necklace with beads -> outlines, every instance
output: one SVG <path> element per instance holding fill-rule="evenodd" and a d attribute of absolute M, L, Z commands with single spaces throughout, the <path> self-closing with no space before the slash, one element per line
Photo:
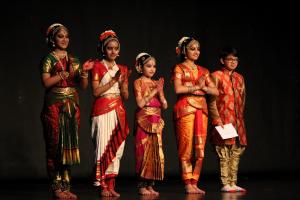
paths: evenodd
<path fill-rule="evenodd" d="M 58 54 L 54 51 L 51 52 L 52 54 L 60 64 L 62 68 L 62 71 L 64 71 L 64 66 L 62 62 L 61 63 L 61 59 L 66 58 L 66 61 L 68 61 L 68 56 L 66 52 L 63 56 L 58 56 Z"/>

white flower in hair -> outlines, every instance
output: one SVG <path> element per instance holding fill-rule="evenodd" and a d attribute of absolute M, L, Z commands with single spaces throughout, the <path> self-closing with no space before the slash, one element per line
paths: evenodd
<path fill-rule="evenodd" d="M 136 60 L 135 67 L 137 72 L 141 74 L 142 72 L 141 66 L 142 67 L 141 65 L 140 67 L 140 63 L 138 61 L 140 58 L 146 55 L 147 55 L 151 56 L 147 53 L 143 52 L 141 53 L 139 53 L 136 58 Z"/>
<path fill-rule="evenodd" d="M 143 53 L 139 53 L 136 58 L 136 61 L 141 57 L 145 55 L 150 55 L 148 53 L 142 52 Z"/>
<path fill-rule="evenodd" d="M 182 48 L 181 47 L 182 43 L 186 40 L 190 38 L 185 36 L 181 38 L 178 43 L 178 47 Z"/>
<path fill-rule="evenodd" d="M 50 25 L 47 30 L 46 33 L 47 37 L 48 36 L 53 27 L 58 26 L 63 26 L 63 25 L 59 23 L 55 23 L 51 25 Z"/>
<path fill-rule="evenodd" d="M 182 48 L 182 43 L 188 39 L 190 38 L 185 36 L 181 38 L 178 43 L 177 47 L 175 49 L 176 54 L 179 56 L 181 54 Z"/>

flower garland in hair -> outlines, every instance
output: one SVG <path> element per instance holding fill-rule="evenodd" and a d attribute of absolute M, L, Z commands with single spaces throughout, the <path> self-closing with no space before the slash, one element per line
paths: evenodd
<path fill-rule="evenodd" d="M 102 41 L 109 37 L 109 36 L 116 37 L 116 33 L 112 30 L 106 30 L 108 31 L 104 31 L 104 32 L 100 34 L 99 39 L 101 41 Z"/>
<path fill-rule="evenodd" d="M 179 41 L 177 46 L 175 50 L 177 55 L 180 55 L 182 50 L 182 45 L 186 40 L 190 38 L 191 37 L 187 37 L 185 36 L 183 37 L 179 40 Z"/>

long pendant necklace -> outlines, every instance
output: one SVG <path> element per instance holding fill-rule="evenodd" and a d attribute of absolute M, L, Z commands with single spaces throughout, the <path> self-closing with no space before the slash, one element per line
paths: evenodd
<path fill-rule="evenodd" d="M 62 68 L 62 71 L 65 71 L 63 63 L 62 63 L 60 58 L 59 57 L 54 50 L 53 52 L 52 50 L 52 54 L 60 64 Z M 68 61 L 68 56 L 66 52 L 65 55 L 61 58 L 66 58 L 66 61 Z"/>

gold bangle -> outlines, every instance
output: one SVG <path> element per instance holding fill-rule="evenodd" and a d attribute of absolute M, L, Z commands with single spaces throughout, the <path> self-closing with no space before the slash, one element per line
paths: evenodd
<path fill-rule="evenodd" d="M 88 73 L 86 72 L 81 72 L 80 76 L 82 77 L 80 78 L 88 78 Z"/>
<path fill-rule="evenodd" d="M 188 93 L 192 93 L 194 90 L 193 86 L 187 86 L 188 88 Z"/>
<path fill-rule="evenodd" d="M 187 93 L 190 93 L 190 86 L 187 86 L 187 90 L 188 88 Z"/>

